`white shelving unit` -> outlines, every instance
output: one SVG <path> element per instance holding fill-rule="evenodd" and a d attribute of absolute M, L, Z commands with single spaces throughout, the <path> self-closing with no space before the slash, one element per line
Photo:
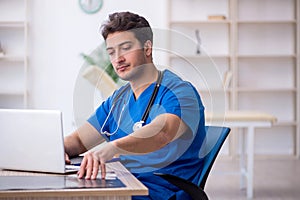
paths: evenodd
<path fill-rule="evenodd" d="M 27 72 L 28 68 L 27 51 L 28 26 L 27 19 L 27 0 L 0 0 L 0 41 L 3 51 L 0 55 L 0 108 L 27 108 Z"/>
<path fill-rule="evenodd" d="M 169 44 L 170 52 L 177 52 L 169 56 L 170 65 L 172 69 L 183 74 L 197 86 L 207 110 L 214 111 L 212 98 L 216 98 L 221 95 L 223 78 L 228 71 L 232 74 L 232 78 L 224 93 L 225 109 L 236 110 L 255 110 L 264 111 L 276 116 L 279 120 L 272 128 L 256 130 L 255 153 L 261 155 L 291 155 L 299 157 L 300 123 L 300 66 L 299 33 L 300 19 L 299 15 L 300 0 L 188 0 L 184 1 L 178 0 L 169 0 L 169 26 L 172 31 Z M 196 53 L 197 44 L 196 29 L 200 32 L 201 54 Z M 232 141 L 231 148 L 237 154 L 236 144 Z M 209 16 L 220 16 L 220 19 L 209 19 Z M 200 77 L 194 71 L 199 71 Z M 231 138 L 235 142 L 238 138 Z"/>
<path fill-rule="evenodd" d="M 298 99 L 299 87 L 297 83 L 300 77 L 296 74 L 299 69 L 299 52 L 297 49 L 297 43 L 299 46 L 299 32 L 296 31 L 299 24 L 298 10 L 299 4 L 299 0 L 264 0 L 260 1 L 256 0 L 240 0 L 235 3 L 237 3 L 237 40 L 235 41 L 237 45 L 237 80 L 236 84 L 237 88 L 237 100 L 236 109 L 256 109 L 265 111 L 274 115 L 278 118 L 278 122 L 275 126 L 268 130 L 265 129 L 257 130 L 257 136 L 256 147 L 257 153 L 264 154 L 289 154 L 299 156 L 299 144 L 296 143 L 299 139 L 299 112 L 299 97 Z"/>

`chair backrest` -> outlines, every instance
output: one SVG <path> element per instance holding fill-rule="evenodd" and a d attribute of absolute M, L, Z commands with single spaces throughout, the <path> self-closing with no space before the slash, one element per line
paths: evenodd
<path fill-rule="evenodd" d="M 217 156 L 230 131 L 231 129 L 227 127 L 210 126 L 206 126 L 206 136 L 204 141 L 199 152 L 199 157 L 204 159 L 203 169 L 202 170 L 198 184 L 200 188 L 204 189 L 207 178 L 209 174 Z"/>

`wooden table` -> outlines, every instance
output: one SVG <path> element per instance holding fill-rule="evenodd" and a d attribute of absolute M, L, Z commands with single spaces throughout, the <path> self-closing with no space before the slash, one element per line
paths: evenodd
<path fill-rule="evenodd" d="M 132 196 L 137 195 L 148 195 L 148 189 L 137 179 L 119 162 L 107 163 L 107 170 L 111 170 L 115 172 L 117 176 L 127 187 L 113 188 L 95 188 L 87 189 L 89 188 L 81 189 L 66 189 L 44 190 L 26 190 L 0 191 L 0 199 L 16 199 L 36 200 L 44 198 L 45 199 L 54 199 L 56 200 L 61 199 L 84 200 L 82 199 L 95 200 L 106 200 L 110 199 L 119 200 L 129 200 Z M 38 173 L 28 172 L 20 172 L 14 171 L 0 170 L 0 176 L 54 176 L 51 174 Z"/>
<path fill-rule="evenodd" d="M 240 170 L 241 174 L 240 181 L 241 189 L 246 187 L 247 191 L 247 198 L 249 199 L 253 198 L 253 179 L 254 157 L 254 146 L 255 128 L 262 127 L 270 127 L 277 121 L 276 117 L 267 113 L 256 111 L 227 111 L 223 114 L 215 113 L 206 113 L 206 121 L 207 125 L 212 125 L 227 126 L 233 128 L 242 128 L 246 130 L 241 135 L 239 144 L 240 144 L 241 149 L 240 166 Z M 247 165 L 246 162 L 246 145 L 247 147 Z M 247 185 L 245 185 L 245 178 L 247 181 Z"/>

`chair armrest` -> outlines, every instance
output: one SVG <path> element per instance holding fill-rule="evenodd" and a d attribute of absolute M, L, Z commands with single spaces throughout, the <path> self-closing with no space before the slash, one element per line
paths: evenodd
<path fill-rule="evenodd" d="M 195 200 L 208 200 L 208 198 L 205 192 L 199 187 L 193 183 L 179 177 L 173 175 L 160 173 L 152 173 L 155 175 L 163 178 L 172 184 L 183 190 L 187 193 Z"/>

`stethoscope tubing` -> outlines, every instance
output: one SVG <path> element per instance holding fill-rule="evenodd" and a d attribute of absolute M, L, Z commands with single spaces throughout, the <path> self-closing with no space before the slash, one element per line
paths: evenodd
<path fill-rule="evenodd" d="M 134 131 L 142 127 L 142 126 L 145 122 L 150 112 L 152 106 L 156 97 L 160 86 L 162 81 L 163 76 L 163 72 L 159 71 L 158 72 L 158 76 L 155 87 L 153 91 L 149 101 L 145 110 L 143 114 L 142 119 L 134 124 L 133 129 Z M 118 118 L 117 126 L 116 130 L 111 133 L 110 133 L 106 131 L 103 132 L 103 129 L 108 120 L 109 116 L 110 116 L 112 111 L 120 97 L 129 89 L 130 85 L 129 83 L 124 86 L 124 87 L 114 99 L 110 110 L 102 126 L 101 125 L 100 133 L 104 135 L 110 136 L 115 134 L 119 128 L 119 127 L 123 112 L 125 108 L 125 103 L 124 106 L 122 108 L 119 119 Z"/>

